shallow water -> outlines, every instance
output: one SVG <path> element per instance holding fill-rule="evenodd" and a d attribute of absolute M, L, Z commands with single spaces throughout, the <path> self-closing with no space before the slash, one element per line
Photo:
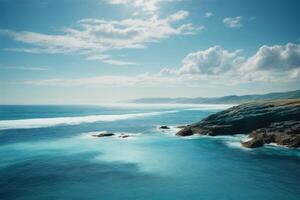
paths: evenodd
<path fill-rule="evenodd" d="M 201 199 L 205 200 L 226 199 L 246 199 L 298 200 L 300 195 L 300 149 L 292 150 L 281 147 L 268 146 L 264 148 L 253 150 L 243 149 L 238 142 L 244 139 L 243 135 L 220 137 L 203 137 L 195 136 L 183 138 L 175 137 L 176 126 L 194 122 L 226 107 L 209 105 L 199 106 L 192 105 L 180 106 L 176 105 L 170 106 L 111 106 L 0 106 L 0 199 L 103 199 L 107 200 L 128 199 L 141 199 L 145 200 L 162 199 Z M 90 136 L 101 131 L 115 132 L 116 136 L 105 138 L 95 138 Z M 166 125 L 173 126 L 170 130 L 162 131 L 158 129 L 159 125 Z M 122 139 L 117 136 L 124 133 L 132 136 Z"/>

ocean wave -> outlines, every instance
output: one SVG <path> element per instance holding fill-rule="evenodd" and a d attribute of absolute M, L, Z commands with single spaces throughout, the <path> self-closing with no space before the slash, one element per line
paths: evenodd
<path fill-rule="evenodd" d="M 111 122 L 115 121 L 131 119 L 145 117 L 158 115 L 178 112 L 178 109 L 173 111 L 152 112 L 144 113 L 127 114 L 111 115 L 91 115 L 87 116 L 69 117 L 44 118 L 28 119 L 8 120 L 4 120 L 0 121 L 0 130 L 15 129 L 41 128 L 62 125 L 77 125 L 83 123 L 107 122 Z"/>

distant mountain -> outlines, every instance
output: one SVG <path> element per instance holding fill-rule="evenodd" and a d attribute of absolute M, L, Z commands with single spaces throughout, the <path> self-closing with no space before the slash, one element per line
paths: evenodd
<path fill-rule="evenodd" d="M 250 95 L 243 95 L 241 96 L 233 95 L 221 97 L 208 97 L 186 98 L 144 98 L 129 100 L 125 102 L 127 103 L 145 103 L 149 104 L 162 103 L 183 104 L 237 104 L 256 101 L 274 100 L 285 99 L 295 99 L 300 98 L 300 89 L 295 91 L 284 92 L 278 93 L 258 94 Z"/>

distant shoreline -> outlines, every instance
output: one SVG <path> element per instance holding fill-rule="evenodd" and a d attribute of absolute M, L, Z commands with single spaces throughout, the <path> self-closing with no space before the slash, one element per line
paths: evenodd
<path fill-rule="evenodd" d="M 285 99 L 295 99 L 300 98 L 300 90 L 297 90 L 293 91 L 286 92 L 272 93 L 262 94 L 244 95 L 240 96 L 236 95 L 232 95 L 220 97 L 207 97 L 187 98 L 183 97 L 173 98 L 163 98 L 159 97 L 147 98 L 134 99 L 121 102 L 119 103 L 131 103 L 152 104 L 238 104 L 257 101 L 267 101 Z"/>

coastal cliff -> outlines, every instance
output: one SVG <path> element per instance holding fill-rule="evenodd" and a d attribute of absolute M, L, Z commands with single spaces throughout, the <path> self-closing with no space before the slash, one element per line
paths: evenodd
<path fill-rule="evenodd" d="M 242 134 L 249 134 L 249 140 L 242 142 L 243 147 L 253 148 L 260 147 L 265 144 L 274 143 L 291 147 L 300 147 L 300 99 L 295 99 L 293 100 L 283 100 L 263 102 L 259 102 L 247 103 L 232 107 L 228 109 L 215 114 L 213 114 L 204 119 L 199 122 L 189 125 L 180 130 L 176 135 L 181 136 L 189 136 L 195 134 L 208 135 L 212 136 Z"/>

